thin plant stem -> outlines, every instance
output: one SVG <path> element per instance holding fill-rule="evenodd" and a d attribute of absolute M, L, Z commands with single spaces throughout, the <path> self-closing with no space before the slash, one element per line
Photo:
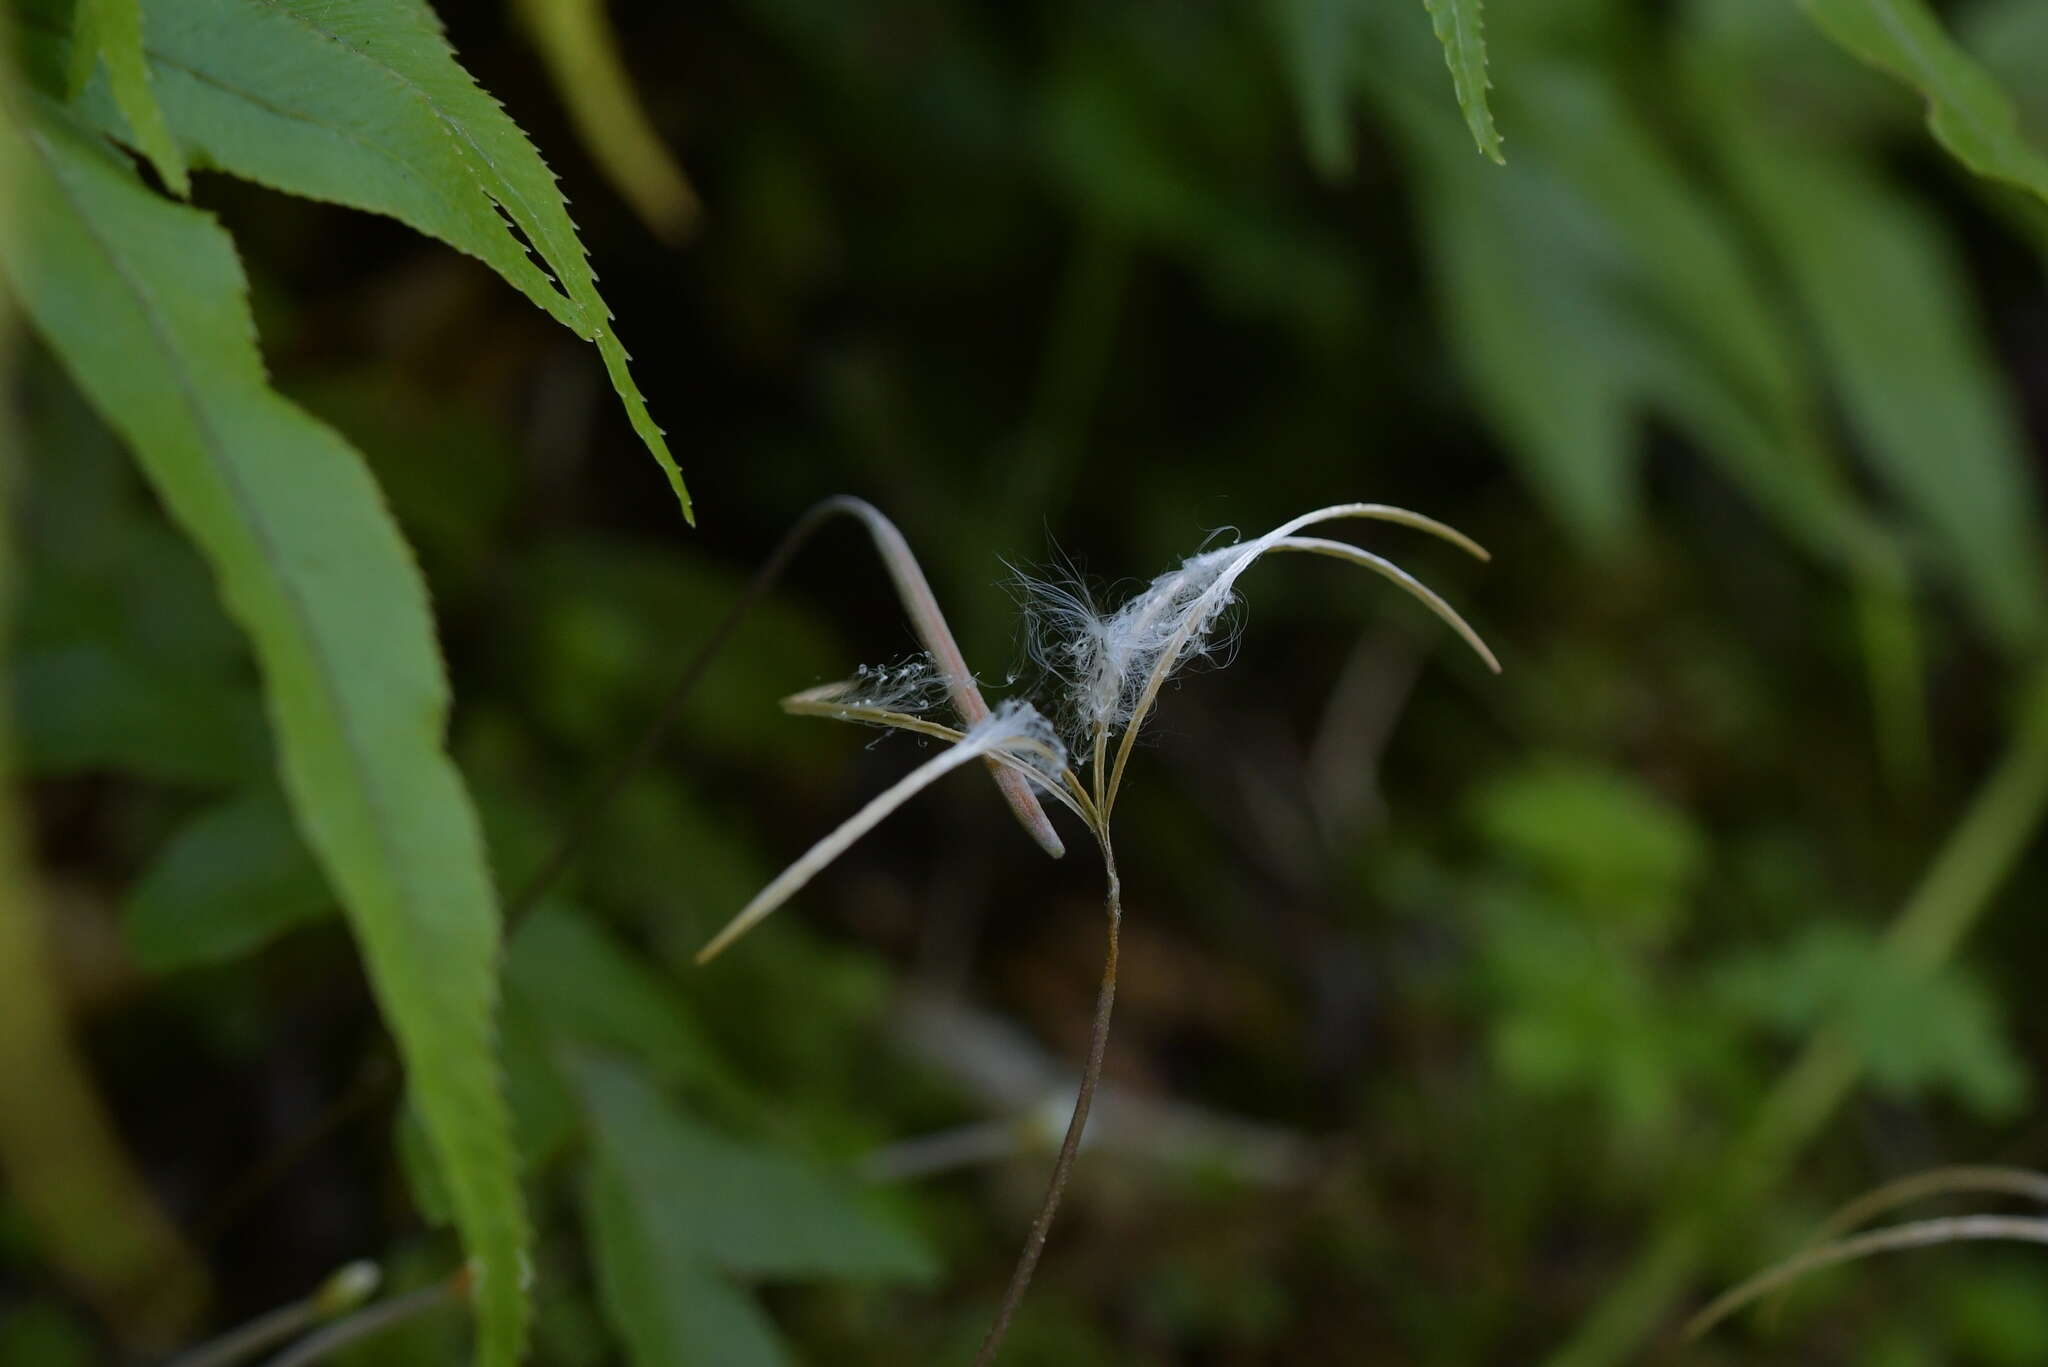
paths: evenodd
<path fill-rule="evenodd" d="M 950 772 L 1000 748 L 1015 737 L 994 729 L 975 732 L 910 772 L 818 842 L 759 893 L 696 953 L 696 963 L 705 964 L 779 907 L 856 842 L 909 799 Z M 1004 718 L 1000 715 L 986 726 L 998 727 Z"/>
<path fill-rule="evenodd" d="M 342 1348 L 385 1331 L 463 1297 L 467 1284 L 466 1275 L 458 1273 L 456 1277 L 412 1293 L 375 1304 L 308 1336 L 266 1363 L 264 1367 L 308 1367 Z"/>
<path fill-rule="evenodd" d="M 2016 1196 L 2048 1205 L 2048 1174 L 2022 1168 L 1982 1165 L 1943 1166 L 1901 1178 L 1870 1191 L 1841 1207 L 1822 1224 L 1808 1243 L 1817 1245 L 1838 1238 L 1896 1207 L 1939 1196 L 1963 1193 Z"/>
<path fill-rule="evenodd" d="M 1806 1251 L 1756 1275 L 1714 1300 L 1688 1323 L 1682 1336 L 1690 1342 L 1751 1302 L 1801 1276 L 1824 1267 L 1874 1254 L 1960 1241 L 2001 1240 L 2048 1244 L 2048 1218 L 1996 1215 L 1975 1215 L 1930 1219 L 1872 1231 Z"/>
<path fill-rule="evenodd" d="M 651 762 L 703 676 L 745 617 L 780 579 L 797 553 L 822 526 L 836 516 L 854 516 L 869 533 L 919 637 L 938 666 L 954 702 L 969 726 L 987 715 L 988 708 L 972 678 L 929 585 L 898 528 L 869 503 L 849 496 L 833 496 L 810 507 L 788 530 L 690 660 L 639 738 L 581 803 L 551 853 L 505 905 L 508 925 L 526 916 L 561 877 L 594 833 L 599 819 L 630 780 Z M 1060 854 L 1064 849 L 1023 776 L 996 768 L 995 779 L 1020 822 L 1049 853 Z"/>
<path fill-rule="evenodd" d="M 1106 831 L 1098 832 L 1107 875 L 1107 947 L 1086 1060 L 1072 1115 L 1054 1165 L 1044 1200 L 1032 1225 L 995 1317 L 974 1359 L 974 1367 L 987 1367 L 994 1362 L 1040 1259 L 1079 1150 L 1103 1065 L 1117 981 L 1120 924 L 1122 912 L 1119 876 Z"/>
<path fill-rule="evenodd" d="M 1880 1186 L 1848 1202 L 1827 1218 L 1806 1241 L 1808 1249 L 1820 1247 L 1847 1235 L 1873 1219 L 1899 1207 L 1935 1197 L 1965 1193 L 2013 1196 L 2048 1204 L 2048 1175 L 2028 1169 L 1990 1165 L 1953 1165 L 1911 1174 Z M 1766 1325 L 1774 1319 L 1782 1297 L 1764 1311 Z"/>
<path fill-rule="evenodd" d="M 315 1322 L 314 1302 L 307 1298 L 270 1310 L 214 1339 L 172 1359 L 165 1367 L 230 1367 L 295 1335 Z"/>
<path fill-rule="evenodd" d="M 1547 1360 L 1548 1367 L 1602 1367 L 1633 1358 L 1693 1279 L 1723 1213 L 1748 1206 L 1780 1179 L 1799 1149 L 1820 1129 L 1853 1089 L 1864 1068 L 1862 1056 L 1839 1031 L 1825 1030 L 1812 1037 L 1732 1146 L 1702 1201 L 1686 1201 L 1671 1213 L 1629 1270 L 1616 1281 L 1569 1341 Z M 1929 973 L 1946 958 L 1992 900 L 2048 814 L 2048 666 L 2030 680 L 2008 752 L 1978 792 L 1899 914 L 1885 940 L 1886 951 L 1911 974 Z"/>
<path fill-rule="evenodd" d="M 172 1359 L 165 1367 L 232 1367 L 315 1325 L 349 1311 L 374 1292 L 380 1276 L 376 1264 L 356 1262 L 343 1266 L 308 1296 L 262 1314 L 233 1329 Z"/>

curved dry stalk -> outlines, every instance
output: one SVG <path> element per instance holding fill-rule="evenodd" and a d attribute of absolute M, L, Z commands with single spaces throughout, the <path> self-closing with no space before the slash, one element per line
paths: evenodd
<path fill-rule="evenodd" d="M 525 916 L 557 881 L 594 833 L 598 820 L 629 781 L 649 764 L 712 662 L 754 606 L 777 583 L 795 557 L 817 531 L 837 516 L 851 516 L 863 524 L 892 580 L 922 644 L 938 666 L 955 706 L 971 726 L 989 711 L 937 604 L 936 598 L 901 533 L 887 517 L 864 500 L 844 495 L 825 499 L 807 509 L 787 531 L 686 665 L 643 733 L 580 804 L 554 849 L 505 905 L 508 925 Z M 1062 856 L 1064 846 L 1029 786 L 1020 776 L 998 771 L 994 778 L 1020 823 L 1051 856 Z"/>
<path fill-rule="evenodd" d="M 1361 503 L 1334 505 L 1297 516 L 1244 546 L 1185 610 L 1181 624 L 1161 649 L 1125 724 L 1101 805 L 1105 812 L 1112 807 L 1139 730 L 1185 650 L 1215 612 L 1226 602 L 1239 576 L 1264 554 L 1305 527 L 1331 521 L 1360 519 L 1389 521 L 1431 533 L 1486 561 L 1491 555 L 1462 533 L 1423 515 L 1387 505 Z"/>
<path fill-rule="evenodd" d="M 1862 1226 L 1875 1217 L 1901 1206 L 1934 1197 L 1964 1193 L 2010 1195 L 2048 1204 L 2048 1175 L 2027 1169 L 1993 1165 L 1952 1165 L 1912 1174 L 1880 1186 L 1848 1202 L 1825 1219 L 1806 1242 L 1808 1247 L 1823 1245 Z M 1775 1311 L 1766 1309 L 1767 1320 Z"/>
<path fill-rule="evenodd" d="M 2011 1195 L 2048 1204 L 2048 1175 L 2028 1169 L 1991 1165 L 1953 1165 L 1910 1175 L 1880 1186 L 1843 1205 L 1818 1228 L 1808 1243 L 1819 1244 L 1852 1231 L 1875 1217 L 1897 1207 L 1937 1196 L 1964 1193 Z"/>
<path fill-rule="evenodd" d="M 1107 936 L 1105 960 L 1087 1054 L 1074 1109 L 1055 1162 L 1045 1198 L 1030 1230 L 996 1314 L 973 1361 L 973 1367 L 990 1367 L 1004 1340 L 1041 1257 L 1054 1218 L 1068 1184 L 1102 1069 L 1117 982 L 1121 906 L 1120 883 L 1112 849 L 1105 834 L 1098 832 L 1108 883 L 1106 896 Z"/>
<path fill-rule="evenodd" d="M 1497 658 L 1481 637 L 1449 603 L 1415 577 L 1385 558 L 1345 542 L 1316 537 L 1288 537 L 1270 547 L 1273 552 L 1305 552 L 1336 558 L 1371 570 L 1390 580 L 1420 601 L 1459 635 L 1493 673 L 1499 674 L 1502 668 Z"/>
<path fill-rule="evenodd" d="M 708 962 L 791 897 L 860 838 L 917 793 L 969 761 L 1029 742 L 1029 724 L 1046 725 L 1029 704 L 1005 704 L 949 749 L 911 771 L 811 847 L 749 902 L 695 957 L 699 966 Z M 1024 777 L 1006 766 L 1003 771 L 1025 784 Z"/>
<path fill-rule="evenodd" d="M 840 513 L 857 518 L 866 527 L 923 646 L 936 664 L 956 709 L 970 730 L 991 713 L 937 604 L 935 595 L 899 528 L 866 500 L 841 495 L 819 504 L 825 515 Z M 990 766 L 996 782 L 1020 823 L 1051 857 L 1062 857 L 1065 847 L 1028 783 L 1013 772 Z"/>
<path fill-rule="evenodd" d="M 1754 1300 L 1810 1271 L 1877 1253 L 1910 1249 L 1951 1242 L 1989 1240 L 2019 1241 L 2048 1245 L 2048 1219 L 2033 1217 L 1975 1215 L 1932 1219 L 1872 1231 L 1801 1253 L 1751 1278 L 1717 1298 L 1688 1322 L 1682 1336 L 1689 1342 Z"/>

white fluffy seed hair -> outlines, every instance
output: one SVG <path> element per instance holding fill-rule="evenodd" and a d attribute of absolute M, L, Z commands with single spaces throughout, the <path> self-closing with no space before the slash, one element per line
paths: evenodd
<path fill-rule="evenodd" d="M 1112 612 L 1103 613 L 1085 584 L 1071 572 L 1050 579 L 1018 574 L 1015 581 L 1028 620 L 1030 657 L 1060 684 L 1065 696 L 1061 716 L 1069 742 L 1077 744 L 1100 731 L 1115 732 L 1130 720 L 1148 677 L 1159 666 L 1162 654 L 1189 625 L 1191 613 L 1201 616 L 1179 645 L 1172 667 L 1178 668 L 1212 650 L 1235 596 L 1228 592 L 1206 599 L 1205 595 L 1243 547 L 1236 543 L 1199 552 L 1156 578 Z"/>
<path fill-rule="evenodd" d="M 931 711 L 949 703 L 950 693 L 944 676 L 930 655 L 921 653 L 892 664 L 859 666 L 853 676 L 843 682 L 832 696 L 833 702 L 915 715 Z"/>

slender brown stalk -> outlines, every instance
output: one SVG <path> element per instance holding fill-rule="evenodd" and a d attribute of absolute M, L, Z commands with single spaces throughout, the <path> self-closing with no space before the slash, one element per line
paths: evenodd
<path fill-rule="evenodd" d="M 687 664 L 643 733 L 578 807 L 554 849 L 506 904 L 505 919 L 511 925 L 528 913 L 555 884 L 594 833 L 599 819 L 627 783 L 650 763 L 707 670 L 744 618 L 781 577 L 792 560 L 819 528 L 836 516 L 852 516 L 866 528 L 920 639 L 937 664 L 953 701 L 968 726 L 988 715 L 989 710 L 940 611 L 935 596 L 898 528 L 870 504 L 851 496 L 833 496 L 810 507 L 785 534 Z M 1024 777 L 991 764 L 995 780 L 1023 827 L 1057 858 L 1064 848 Z"/>
<path fill-rule="evenodd" d="M 1733 1288 L 1703 1309 L 1684 1328 L 1683 1339 L 1693 1341 L 1750 1302 L 1784 1284 L 1817 1269 L 1874 1254 L 1967 1240 L 2003 1240 L 2048 1244 L 2048 1221 L 2038 1217 L 1974 1215 L 1931 1219 L 1883 1228 L 1805 1251 Z"/>
<path fill-rule="evenodd" d="M 1104 832 L 1100 841 L 1107 874 L 1107 948 L 1086 1060 L 1073 1113 L 1054 1165 L 1045 1198 L 1032 1225 L 1000 1305 L 975 1358 L 973 1367 L 988 1367 L 993 1363 L 1033 1276 L 1070 1177 L 1102 1069 L 1117 982 L 1118 944 L 1121 916 L 1120 883 L 1111 847 Z"/>

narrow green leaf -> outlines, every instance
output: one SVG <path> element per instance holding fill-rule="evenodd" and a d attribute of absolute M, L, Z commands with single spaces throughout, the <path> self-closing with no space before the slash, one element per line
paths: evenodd
<path fill-rule="evenodd" d="M 1582 545 L 1611 551 L 1637 522 L 1640 497 L 1635 477 L 1637 432 L 1629 379 L 1622 368 L 1591 359 L 1620 351 L 1627 335 L 1573 269 L 1570 222 L 1555 212 L 1555 200 L 1533 185 L 1486 185 L 1464 173 L 1423 174 L 1419 202 L 1434 246 L 1430 263 L 1440 307 L 1462 372 L 1536 492 Z M 1424 158 L 1444 153 L 1440 147 L 1421 153 Z M 1524 176 L 1519 164 L 1505 175 Z"/>
<path fill-rule="evenodd" d="M 2018 186 L 2048 201 L 2048 159 L 2021 134 L 2014 102 L 1998 82 L 1947 33 L 1936 16 L 1921 0 L 1801 0 L 1805 10 L 1831 39 L 1861 60 L 1887 72 L 1915 89 L 1927 103 L 1927 126 L 1939 143 L 1974 173 Z"/>
<path fill-rule="evenodd" d="M 0 1167 L 9 1185 L 10 1222 L 28 1236 L 29 1254 L 65 1280 L 130 1343 L 158 1345 L 184 1337 L 203 1311 L 207 1290 L 206 1264 L 184 1241 L 131 1160 L 95 1087 L 89 1062 L 72 1034 L 52 906 L 46 905 L 34 871 L 34 842 L 16 798 L 18 775 L 5 691 L 0 691 Z M 13 642 L 19 593 L 17 534 L 22 525 L 17 462 L 24 443 L 12 391 L 0 400 L 0 654 Z M 15 1303 L 0 1318 L 0 1362 L 92 1361 L 108 1347 L 87 1337 L 74 1360 L 61 1333 L 34 1331 L 30 1306 Z M 16 199 L 25 150 L 0 127 L 0 262 L 14 255 L 21 226 Z M 0 375 L 15 381 L 16 321 L 13 301 L 0 290 Z"/>
<path fill-rule="evenodd" d="M 2041 72 L 2048 69 L 2048 7 L 2031 0 L 1978 0 L 1955 15 L 1958 41 L 2009 90 L 2016 102 L 2021 130 L 2037 144 L 2048 135 L 2048 83 L 2040 79 Z"/>
<path fill-rule="evenodd" d="M 537 1022 L 556 1038 L 629 1054 L 641 1059 L 662 1082 L 696 1082 L 731 1095 L 738 1087 L 678 998 L 675 987 L 638 962 L 584 917 L 552 907 L 533 914 L 510 940 L 506 967 L 507 987 L 527 1003 Z"/>
<path fill-rule="evenodd" d="M 2042 626 L 2044 574 L 2037 495 L 2018 419 L 1967 306 L 1968 280 L 1942 233 L 1922 211 L 1841 149 L 1802 144 L 1731 100 L 1720 123 L 1729 173 L 1776 249 L 1846 406 L 1859 449 L 1914 520 L 1942 565 L 1950 571 L 1986 628 L 2016 648 L 2035 638 Z"/>
<path fill-rule="evenodd" d="M 1451 74 L 1455 96 L 1478 150 L 1497 164 L 1504 164 L 1500 136 L 1495 127 L 1486 94 L 1491 84 L 1487 74 L 1481 0 L 1424 0 Z"/>
<path fill-rule="evenodd" d="M 627 368 L 627 359 L 553 174 L 510 116 L 461 68 L 425 0 L 142 0 L 148 24 L 148 59 L 163 109 L 193 161 L 284 191 L 385 214 L 480 259 L 578 335 L 594 341 L 637 433 L 657 459 L 689 517 L 691 507 L 678 470 Z M 29 36 L 53 42 L 46 24 Z"/>
<path fill-rule="evenodd" d="M 181 198 L 189 196 L 190 186 L 186 163 L 155 96 L 144 52 L 143 20 L 138 0 L 78 0 L 75 12 L 71 80 L 74 91 L 84 86 L 96 64 L 104 63 L 113 97 L 137 144 L 167 186 Z"/>
<path fill-rule="evenodd" d="M 323 917 L 336 903 L 319 869 L 298 835 L 281 793 L 262 788 L 206 810 L 177 833 L 131 891 L 124 913 L 124 931 L 130 948 L 143 968 L 161 972 L 226 960 L 251 951 L 293 927 Z"/>
<path fill-rule="evenodd" d="M 1526 131 L 1532 155 L 1496 172 L 1455 153 L 1463 138 L 1446 114 L 1394 63 L 1367 87 L 1384 102 L 1411 150 L 1438 289 L 1461 363 L 1532 482 L 1587 545 L 1609 550 L 1635 523 L 1640 422 L 1647 411 L 1676 419 L 1700 447 L 1812 554 L 1854 567 L 1868 552 L 1868 523 L 1820 445 L 1817 396 L 1786 324 L 1726 218 L 1648 131 L 1612 79 L 1595 67 L 1531 51 L 1519 59 L 1514 116 Z M 1398 39 L 1385 25 L 1374 36 Z"/>
<path fill-rule="evenodd" d="M 796 1279 L 826 1277 L 873 1282 L 930 1280 L 936 1269 L 930 1251 L 901 1228 L 875 1214 L 867 1193 L 797 1157 L 725 1138 L 686 1117 L 632 1069 L 606 1060 L 588 1057 L 578 1064 L 577 1079 L 604 1160 L 615 1169 L 644 1220 L 661 1224 L 660 1237 L 740 1276 Z"/>
<path fill-rule="evenodd" d="M 582 1122 L 581 1104 L 565 1079 L 551 1040 L 532 1009 L 532 1004 L 515 988 L 507 991 L 499 1012 L 499 1035 L 507 1101 L 522 1172 L 531 1173 L 545 1166 L 573 1140 Z M 448 1185 L 415 1104 L 403 1107 L 395 1125 L 396 1151 L 417 1211 L 432 1225 L 447 1225 L 455 1217 Z"/>
<path fill-rule="evenodd" d="M 68 774 L 94 770 L 117 770 L 168 783 L 211 787 L 228 786 L 259 776 L 271 763 L 255 692 L 226 685 L 183 662 L 169 664 L 141 651 L 103 642 L 24 649 L 14 662 L 12 682 L 20 717 L 20 761 L 25 773 Z"/>
<path fill-rule="evenodd" d="M 1348 175 L 1353 164 L 1353 139 L 1349 116 L 1352 64 L 1359 45 L 1361 0 L 1285 0 L 1275 12 L 1283 54 L 1302 121 L 1304 139 L 1311 164 L 1326 178 L 1335 179 Z"/>
<path fill-rule="evenodd" d="M 693 1243 L 677 1236 L 678 1222 L 649 1207 L 614 1165 L 601 1159 L 591 1177 L 586 1203 L 586 1218 L 604 1309 L 623 1340 L 632 1367 L 786 1367 L 791 1361 L 772 1322 L 752 1299 L 706 1263 Z"/>
<path fill-rule="evenodd" d="M 211 560 L 230 611 L 248 633 L 260 662 L 286 789 L 307 838 L 345 904 L 444 1171 L 473 1266 L 482 1362 L 507 1367 L 519 1357 L 527 1313 L 522 1271 L 528 1235 L 491 1040 L 498 941 L 495 907 L 473 809 L 442 746 L 448 700 L 422 582 L 357 453 L 267 387 L 233 244 L 209 216 L 151 194 L 105 146 L 53 106 L 31 96 L 28 107 L 7 109 L 0 132 L 24 166 L 21 240 L 7 248 L 4 269 L 28 314 L 105 420 L 126 438 L 172 514 Z"/>
<path fill-rule="evenodd" d="M 653 233 L 669 242 L 680 242 L 695 225 L 701 206 L 679 163 L 663 142 L 633 86 L 601 0 L 515 0 L 518 8 L 592 159 Z"/>

